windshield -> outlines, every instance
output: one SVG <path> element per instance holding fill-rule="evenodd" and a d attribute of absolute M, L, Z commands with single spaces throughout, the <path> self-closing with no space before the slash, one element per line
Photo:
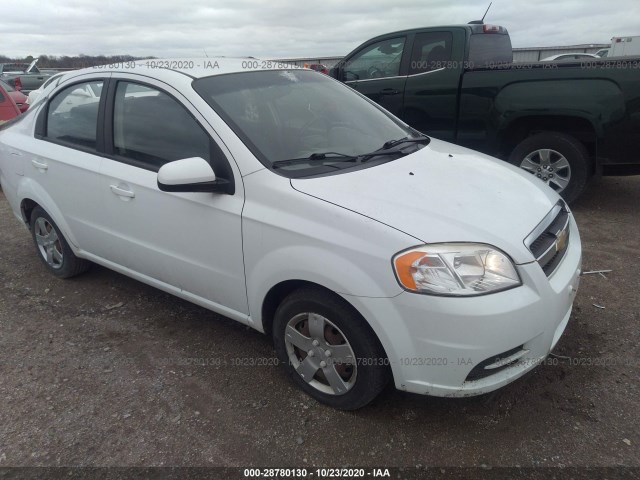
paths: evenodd
<path fill-rule="evenodd" d="M 334 152 L 343 155 L 357 156 L 379 149 L 387 141 L 415 135 L 413 130 L 404 126 L 382 110 L 355 93 L 349 88 L 324 75 L 309 71 L 288 70 L 284 71 L 254 71 L 208 77 L 194 81 L 193 86 L 198 93 L 229 125 L 263 164 L 268 167 L 279 161 L 295 159 L 305 159 L 315 154 Z M 287 169 L 307 169 L 318 166 L 311 158 L 309 162 L 291 164 Z"/>
<path fill-rule="evenodd" d="M 65 74 L 64 73 L 63 71 L 62 73 L 58 73 L 54 75 L 44 82 L 41 88 L 44 89 L 50 85 L 54 80 L 58 79 Z"/>
<path fill-rule="evenodd" d="M 0 86 L 4 88 L 7 92 L 13 92 L 14 90 L 14 88 L 12 86 L 5 82 L 1 80 L 0 81 Z"/>

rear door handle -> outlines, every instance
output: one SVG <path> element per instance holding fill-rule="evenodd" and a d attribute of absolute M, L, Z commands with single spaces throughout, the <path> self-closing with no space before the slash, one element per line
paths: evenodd
<path fill-rule="evenodd" d="M 110 188 L 112 192 L 116 195 L 123 197 L 131 198 L 135 198 L 135 193 L 132 191 L 121 188 L 116 185 L 110 185 Z"/>
<path fill-rule="evenodd" d="M 389 88 L 385 88 L 379 92 L 381 96 L 382 95 L 396 95 L 400 93 L 400 91 L 395 89 Z"/>
<path fill-rule="evenodd" d="M 48 165 L 45 163 L 39 162 L 35 160 L 32 160 L 32 164 L 35 168 L 43 170 L 47 170 L 48 169 Z"/>

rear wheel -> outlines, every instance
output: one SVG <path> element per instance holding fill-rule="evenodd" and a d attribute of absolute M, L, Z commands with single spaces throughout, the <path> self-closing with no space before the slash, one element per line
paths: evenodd
<path fill-rule="evenodd" d="M 299 387 L 318 401 L 339 409 L 352 410 L 365 406 L 379 394 L 389 379 L 387 361 L 383 350 L 372 331 L 344 300 L 329 292 L 313 288 L 304 288 L 289 295 L 278 308 L 275 315 L 273 333 L 277 355 L 293 380 Z"/>
<path fill-rule="evenodd" d="M 527 171 L 538 178 L 559 193 L 567 202 L 571 202 L 577 198 L 584 189 L 590 174 L 590 162 L 589 155 L 583 144 L 573 137 L 565 134 L 550 132 L 545 132 L 528 137 L 515 147 L 509 158 L 509 162 Z"/>
<path fill-rule="evenodd" d="M 83 259 L 76 257 L 66 240 L 55 223 L 50 216 L 45 210 L 38 206 L 33 209 L 31 216 L 30 223 L 32 235 L 38 256 L 50 272 L 54 275 L 60 278 L 68 278 L 84 272 L 90 268 L 91 263 Z"/>

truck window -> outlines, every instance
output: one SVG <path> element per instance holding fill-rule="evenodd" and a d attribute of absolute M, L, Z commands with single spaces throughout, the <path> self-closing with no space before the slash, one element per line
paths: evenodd
<path fill-rule="evenodd" d="M 475 33 L 470 36 L 469 52 L 468 63 L 471 68 L 484 68 L 494 66 L 497 64 L 510 64 L 513 60 L 512 48 L 510 38 L 508 34 L 496 33 Z"/>
<path fill-rule="evenodd" d="M 417 34 L 414 41 L 409 69 L 409 75 L 422 73 L 446 67 L 447 62 L 451 61 L 452 49 L 452 36 L 451 32 L 429 32 Z"/>
<path fill-rule="evenodd" d="M 344 80 L 347 81 L 373 79 L 390 77 L 399 75 L 400 66 L 405 44 L 405 37 L 398 37 L 400 38 L 389 39 L 367 46 L 348 60 L 344 66 Z"/>

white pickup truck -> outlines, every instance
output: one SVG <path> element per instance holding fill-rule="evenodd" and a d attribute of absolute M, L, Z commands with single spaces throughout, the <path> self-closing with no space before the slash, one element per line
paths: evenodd
<path fill-rule="evenodd" d="M 613 37 L 611 40 L 611 47 L 599 50 L 596 55 L 602 58 L 632 56 L 640 56 L 640 36 L 629 36 L 625 37 Z"/>

